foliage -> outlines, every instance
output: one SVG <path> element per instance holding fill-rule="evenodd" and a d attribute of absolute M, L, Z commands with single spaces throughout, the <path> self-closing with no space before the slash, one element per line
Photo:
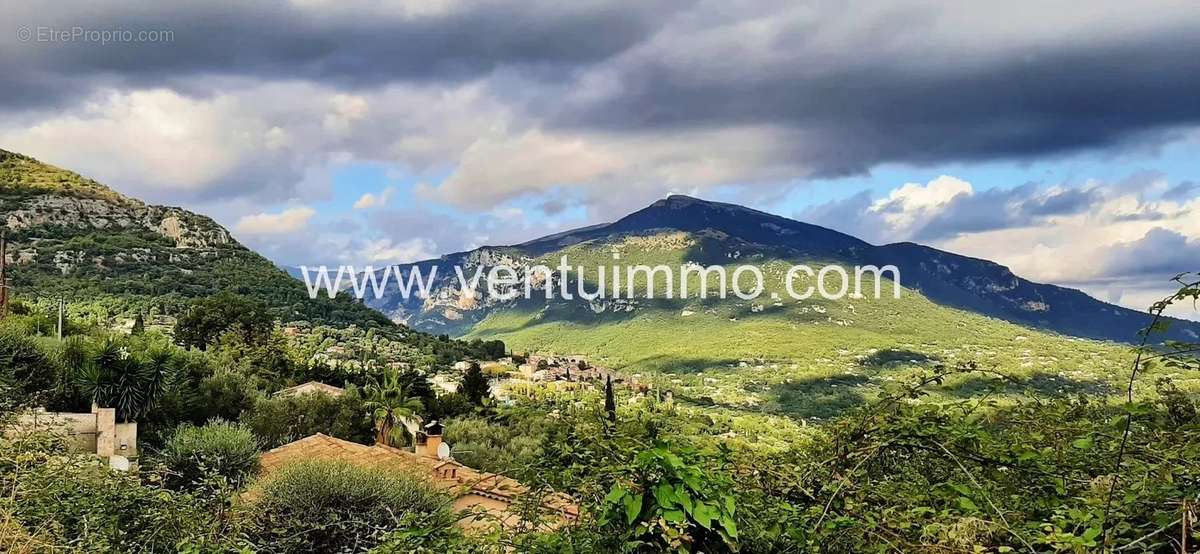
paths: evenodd
<path fill-rule="evenodd" d="M 13 399 L 26 399 L 30 402 L 49 397 L 59 380 L 60 371 L 54 360 L 32 339 L 12 329 L 2 329 L 0 333 L 0 384 L 12 390 L 11 394 L 17 395 Z"/>
<path fill-rule="evenodd" d="M 216 295 L 193 300 L 189 308 L 178 320 L 175 327 L 174 335 L 179 344 L 205 349 L 224 333 L 229 331 L 234 333 L 245 342 L 252 344 L 265 340 L 270 334 L 273 324 L 273 320 L 265 304 L 239 295 L 225 291 Z"/>
<path fill-rule="evenodd" d="M 423 407 L 420 399 L 410 395 L 401 381 L 399 372 L 391 371 L 385 373 L 382 382 L 373 383 L 364 389 L 367 400 L 363 406 L 371 413 L 375 423 L 377 442 L 394 446 L 403 445 L 407 439 L 415 439 L 415 437 L 409 437 L 403 422 L 417 417 Z"/>
<path fill-rule="evenodd" d="M 318 433 L 361 443 L 370 443 L 374 437 L 374 428 L 363 399 L 356 388 L 350 387 L 345 394 L 338 396 L 321 393 L 258 399 L 251 410 L 242 415 L 242 419 L 260 440 L 264 448 L 274 448 L 295 440 Z"/>
<path fill-rule="evenodd" d="M 286 466 L 270 477 L 262 486 L 261 499 L 255 509 L 254 536 L 258 545 L 266 552 L 364 552 L 381 543 L 414 540 L 449 532 L 453 524 L 449 498 L 417 478 L 332 461 L 309 461 Z M 403 538 L 397 537 L 396 532 L 404 533 Z"/>
<path fill-rule="evenodd" d="M 208 418 L 219 418 L 231 421 L 238 420 L 243 413 L 251 409 L 260 394 L 257 384 L 258 380 L 241 372 L 222 369 L 215 372 L 201 381 L 198 392 L 199 402 L 203 409 L 202 413 Z"/>
<path fill-rule="evenodd" d="M 171 352 L 160 349 L 147 350 L 142 353 L 134 353 L 125 342 L 110 337 L 86 353 L 82 364 L 75 369 L 74 376 L 79 389 L 94 405 L 116 408 L 118 418 L 125 421 L 133 420 L 149 412 L 156 404 L 164 390 L 175 377 L 174 369 L 171 365 Z"/>
<path fill-rule="evenodd" d="M 470 403 L 479 406 L 483 404 L 483 400 L 490 397 L 490 385 L 489 380 L 482 370 L 478 363 L 472 362 L 465 371 L 458 392 L 464 395 Z"/>
<path fill-rule="evenodd" d="M 223 514 L 229 498 L 202 498 L 157 487 L 155 474 L 147 474 L 144 482 L 131 473 L 114 472 L 94 456 L 68 454 L 60 440 L 43 434 L 0 437 L 0 517 L 9 517 L 8 525 L 18 525 L 28 535 L 55 551 L 93 552 L 176 552 L 178 545 L 186 543 L 207 544 L 210 552 L 241 550 L 236 533 Z"/>
<path fill-rule="evenodd" d="M 612 422 L 616 422 L 617 416 L 615 398 L 611 376 L 610 375 L 605 378 L 605 387 L 604 408 L 608 419 Z"/>
<path fill-rule="evenodd" d="M 207 479 L 218 476 L 224 479 L 234 488 L 238 488 L 255 475 L 259 468 L 259 446 L 252 432 L 244 425 L 215 420 L 199 427 L 188 424 L 181 425 L 167 442 L 161 453 L 162 462 L 169 470 L 168 483 L 177 489 L 201 484 Z"/>
<path fill-rule="evenodd" d="M 675 449 L 661 443 L 636 455 L 630 468 L 630 475 L 614 484 L 604 499 L 601 523 L 616 530 L 623 542 L 621 549 L 643 552 L 708 552 L 724 550 L 736 550 L 738 535 L 735 517 L 736 503 L 731 492 L 732 480 L 727 475 L 707 471 L 684 460 L 694 452 L 684 449 Z"/>
<path fill-rule="evenodd" d="M 510 418 L 505 421 L 497 422 L 476 416 L 466 416 L 452 419 L 443 427 L 443 440 L 454 447 L 454 457 L 468 466 L 485 471 L 508 474 L 521 471 L 522 467 L 543 456 L 545 422 L 540 417 Z"/>

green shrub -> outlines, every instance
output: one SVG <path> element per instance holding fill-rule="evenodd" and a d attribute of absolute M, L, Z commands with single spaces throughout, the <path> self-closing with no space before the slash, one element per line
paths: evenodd
<path fill-rule="evenodd" d="M 440 540 L 453 531 L 454 520 L 449 497 L 439 492 L 428 483 L 417 478 L 333 461 L 308 461 L 284 467 L 263 484 L 261 501 L 257 507 L 254 530 L 257 546 L 268 552 L 364 552 L 383 543 L 396 540 L 398 534 L 407 540 L 422 537 Z"/>
<path fill-rule="evenodd" d="M 153 485 L 157 476 L 143 471 L 144 480 L 133 474 L 110 470 L 104 462 L 92 455 L 69 454 L 60 438 L 44 432 L 14 437 L 0 437 L 0 515 L 0 534 L 8 535 L 9 545 L 0 538 L 0 551 L 19 550 L 27 547 L 33 552 L 176 552 L 179 544 L 200 543 L 211 546 L 210 552 L 238 551 L 237 533 L 227 527 L 230 520 L 219 517 L 230 501 L 224 497 L 204 498 L 163 489 Z"/>
<path fill-rule="evenodd" d="M 60 372 L 52 357 L 43 352 L 36 340 L 21 334 L 17 330 L 3 329 L 0 333 L 0 381 L 10 386 L 13 393 L 20 395 L 18 403 L 31 405 L 42 403 L 51 392 L 58 380 Z"/>
<path fill-rule="evenodd" d="M 455 456 L 468 466 L 486 471 L 502 473 L 511 472 L 520 467 L 540 460 L 544 454 L 542 446 L 545 436 L 546 421 L 540 419 L 514 420 L 502 425 L 481 417 L 461 417 L 446 422 L 443 433 L 445 441 L 453 446 L 456 452 Z"/>
<path fill-rule="evenodd" d="M 337 397 L 326 394 L 307 394 L 298 396 L 275 398 L 260 398 L 251 410 L 241 418 L 261 441 L 264 448 L 273 448 L 310 435 L 321 433 L 347 440 L 368 444 L 373 440 L 374 428 L 359 394 L 352 388 L 345 394 Z"/>
<path fill-rule="evenodd" d="M 239 372 L 222 369 L 204 378 L 199 385 L 199 403 L 205 419 L 218 418 L 229 420 L 237 420 L 243 412 L 250 409 L 260 394 L 257 388 L 257 379 Z"/>
<path fill-rule="evenodd" d="M 167 482 L 177 487 L 204 482 L 213 476 L 221 476 L 236 488 L 255 475 L 259 469 L 260 454 L 258 444 L 252 432 L 244 425 L 215 420 L 201 427 L 183 423 L 167 442 L 162 452 L 163 463 L 169 468 L 171 477 Z"/>

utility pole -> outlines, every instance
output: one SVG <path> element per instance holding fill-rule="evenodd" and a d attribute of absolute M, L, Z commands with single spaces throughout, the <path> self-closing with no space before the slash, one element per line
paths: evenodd
<path fill-rule="evenodd" d="M 9 287 L 6 273 L 7 259 L 7 245 L 6 230 L 0 233 L 0 318 L 5 318 L 8 314 L 8 297 Z"/>

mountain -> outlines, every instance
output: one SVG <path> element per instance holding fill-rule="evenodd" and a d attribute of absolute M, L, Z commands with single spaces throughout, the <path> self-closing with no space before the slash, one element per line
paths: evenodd
<path fill-rule="evenodd" d="M 175 207 L 149 205 L 122 195 L 97 182 L 20 154 L 0 150 L 0 217 L 8 241 L 7 260 L 14 296 L 33 302 L 49 302 L 62 295 L 71 306 L 73 313 L 105 322 L 137 313 L 171 315 L 179 313 L 191 299 L 226 289 L 262 300 L 284 321 L 304 320 L 338 325 L 393 326 L 385 317 L 345 297 L 309 299 L 305 287 L 261 256 L 238 243 L 228 231 L 209 218 Z"/>
<path fill-rule="evenodd" d="M 1077 290 L 1027 281 L 999 264 L 910 243 L 873 245 L 844 233 L 739 206 L 673 195 L 614 222 L 561 233 L 511 246 L 482 248 L 405 266 L 401 269 L 440 267 L 434 297 L 401 299 L 395 292 L 367 303 L 395 319 L 427 331 L 475 337 L 501 338 L 514 347 L 526 346 L 559 351 L 573 350 L 629 360 L 663 356 L 669 334 L 683 341 L 703 327 L 712 326 L 713 351 L 725 348 L 735 359 L 758 354 L 791 357 L 786 351 L 769 345 L 771 333 L 850 345 L 853 337 L 868 333 L 878 336 L 861 344 L 882 347 L 906 342 L 903 336 L 933 342 L 970 327 L 972 333 L 994 331 L 1000 336 L 1069 336 L 1131 343 L 1148 321 L 1147 314 L 1101 302 Z M 585 266 L 611 264 L 612 251 L 621 252 L 621 265 L 697 263 L 701 265 L 755 263 L 781 274 L 791 263 L 893 266 L 899 267 L 904 292 L 901 298 L 794 301 L 768 278 L 767 291 L 759 301 L 699 299 L 524 300 L 498 301 L 488 298 L 473 298 L 459 291 L 453 265 L 463 265 L 466 274 L 501 263 L 525 269 L 539 262 L 554 267 L 562 255 Z M 1170 337 L 1194 340 L 1200 324 L 1174 320 Z M 627 352 L 647 336 L 666 333 L 642 351 L 621 353 L 615 342 L 624 343 Z M 593 340 L 615 341 L 607 346 L 594 346 Z M 1048 339 L 1067 344 L 1069 337 Z M 766 334 L 748 339 L 747 332 Z"/>

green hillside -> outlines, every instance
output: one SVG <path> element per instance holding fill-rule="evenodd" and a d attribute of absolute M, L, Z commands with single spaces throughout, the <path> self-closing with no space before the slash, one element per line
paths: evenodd
<path fill-rule="evenodd" d="M 920 368 L 971 361 L 1025 381 L 1028 386 L 1052 393 L 1117 391 L 1119 381 L 1127 377 L 1129 346 L 1057 335 L 933 303 L 919 293 L 904 288 L 899 299 L 891 297 L 892 282 L 883 283 L 883 298 L 792 300 L 783 287 L 783 274 L 793 262 L 822 267 L 819 260 L 792 258 L 777 250 L 756 250 L 727 237 L 671 232 L 583 242 L 527 261 L 555 265 L 564 254 L 572 265 L 611 265 L 614 251 L 620 252 L 620 264 L 664 264 L 673 267 L 707 253 L 740 252 L 739 258 L 723 264 L 731 272 L 739 264 L 758 264 L 764 269 L 766 290 L 757 300 L 684 299 L 568 301 L 524 300 L 492 309 L 466 336 L 502 340 L 514 350 L 586 355 L 603 365 L 656 380 L 695 399 L 740 409 L 776 411 L 825 416 L 870 399 L 887 383 L 906 378 Z M 977 380 L 949 380 L 940 390 L 949 397 L 980 392 L 986 387 Z M 862 285 L 865 291 L 875 290 L 869 275 Z M 635 284 L 638 298 L 644 296 L 644 281 Z M 699 290 L 697 281 L 688 290 Z M 594 290 L 594 279 L 586 287 Z"/>
<path fill-rule="evenodd" d="M 0 216 L 8 241 L 9 275 L 15 296 L 27 302 L 49 306 L 62 296 L 71 307 L 71 316 L 109 325 L 137 314 L 171 316 L 180 313 L 190 299 L 228 290 L 263 300 L 280 320 L 346 325 L 391 326 L 380 314 L 346 298 L 309 300 L 305 287 L 261 256 L 241 245 L 223 228 L 209 218 L 179 208 L 149 205 L 122 195 L 97 182 L 22 155 L 0 150 Z"/>

